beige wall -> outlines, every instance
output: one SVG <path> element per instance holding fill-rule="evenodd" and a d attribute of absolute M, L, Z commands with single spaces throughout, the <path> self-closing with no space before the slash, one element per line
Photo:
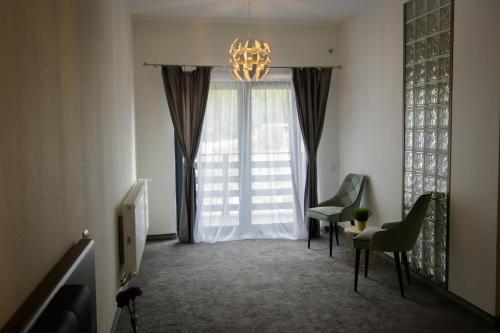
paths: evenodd
<path fill-rule="evenodd" d="M 100 332 L 108 332 L 114 316 L 118 274 L 116 215 L 118 205 L 135 179 L 132 63 L 130 18 L 123 0 L 100 0 L 82 1 L 70 0 L 22 1 L 0 1 L 0 36 L 2 73 L 0 77 L 0 195 L 0 323 L 1 327 L 19 305 L 76 240 L 84 229 L 88 229 L 96 244 L 96 262 L 98 326 Z"/>
<path fill-rule="evenodd" d="M 456 0 L 455 7 L 454 54 L 451 157 L 451 186 L 449 289 L 453 292 L 490 313 L 495 313 L 497 228 L 498 216 L 499 128 L 500 100 L 500 26 L 499 22 L 500 10 L 500 1 L 492 0 L 471 1 L 467 0 Z"/>
<path fill-rule="evenodd" d="M 342 24 L 340 33 L 342 62 L 345 68 L 341 71 L 340 106 L 340 176 L 353 172 L 369 176 L 367 204 L 375 210 L 371 219 L 372 223 L 379 225 L 384 222 L 395 221 L 401 218 L 402 176 L 402 86 L 403 68 L 402 39 L 403 22 L 401 5 L 402 1 L 380 1 L 371 7 L 348 19 Z"/>
<path fill-rule="evenodd" d="M 497 42 L 500 38 L 498 19 L 500 12 L 500 2 L 493 0 L 470 1 L 466 0 L 455 0 L 454 70 L 453 103 L 452 117 L 449 270 L 449 290 L 491 314 L 495 314 L 497 229 L 498 211 L 498 186 L 500 86 L 500 49 Z M 345 68 L 342 73 L 340 112 L 341 126 L 341 175 L 348 172 L 364 172 L 370 177 L 370 205 L 375 211 L 374 222 L 379 224 L 385 221 L 396 220 L 401 217 L 402 185 L 402 107 L 403 1 L 380 0 L 373 6 L 345 21 L 340 32 L 342 59 Z"/>
<path fill-rule="evenodd" d="M 216 65 L 227 65 L 229 44 L 238 36 L 247 36 L 247 24 L 194 22 L 157 21 L 137 17 L 133 21 L 133 33 L 135 60 L 135 95 L 137 150 L 137 171 L 139 177 L 153 178 L 150 188 L 150 234 L 174 233 L 175 227 L 174 135 L 159 68 L 143 67 L 142 62 L 170 64 Z M 254 35 L 266 37 L 271 46 L 273 65 L 279 66 L 322 65 L 326 66 L 338 64 L 339 59 L 336 54 L 329 55 L 328 48 L 338 48 L 337 29 L 329 26 L 279 25 L 260 24 L 253 28 Z M 334 77 L 328 105 L 323 136 L 319 151 L 320 197 L 325 198 L 331 195 L 338 185 L 338 123 L 337 102 L 338 72 L 334 72 Z"/>

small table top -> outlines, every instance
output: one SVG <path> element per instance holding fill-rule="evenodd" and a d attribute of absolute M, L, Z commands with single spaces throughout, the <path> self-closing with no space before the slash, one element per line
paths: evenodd
<path fill-rule="evenodd" d="M 345 227 L 344 229 L 344 233 L 347 235 L 353 236 L 357 235 L 362 232 L 362 231 L 357 228 L 357 226 L 351 226 L 349 227 Z"/>

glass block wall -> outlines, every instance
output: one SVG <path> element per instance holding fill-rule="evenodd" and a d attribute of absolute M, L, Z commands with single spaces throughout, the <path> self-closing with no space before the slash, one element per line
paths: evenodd
<path fill-rule="evenodd" d="M 414 270 L 439 285 L 447 287 L 448 202 L 450 159 L 450 139 L 452 43 L 453 0 L 412 0 L 404 4 L 405 23 L 404 72 L 404 180 L 403 212 L 405 217 L 416 200 L 422 193 L 433 192 L 433 199 L 419 238 L 409 257 L 410 262 Z"/>

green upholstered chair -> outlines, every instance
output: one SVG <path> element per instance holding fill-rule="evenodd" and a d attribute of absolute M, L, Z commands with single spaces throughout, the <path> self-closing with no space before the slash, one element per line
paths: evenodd
<path fill-rule="evenodd" d="M 339 244 L 338 233 L 338 227 L 337 223 L 350 221 L 353 225 L 354 218 L 353 216 L 354 212 L 359 206 L 361 199 L 365 180 L 365 176 L 356 174 L 348 174 L 345 178 L 339 190 L 335 196 L 330 199 L 323 202 L 319 203 L 317 207 L 309 208 L 307 214 L 309 218 L 309 225 L 308 248 L 310 248 L 311 236 L 311 219 L 316 219 L 329 222 L 330 238 L 330 258 L 332 255 L 332 248 L 333 230 L 335 230 L 336 240 L 337 245 Z"/>
<path fill-rule="evenodd" d="M 407 276 L 408 282 L 410 282 L 408 263 L 406 252 L 412 249 L 417 239 L 424 221 L 431 198 L 431 193 L 420 196 L 404 220 L 400 222 L 384 223 L 381 228 L 372 227 L 368 227 L 359 234 L 353 238 L 353 246 L 355 250 L 355 272 L 354 291 L 357 291 L 360 255 L 361 250 L 365 250 L 365 278 L 368 273 L 369 253 L 370 250 L 385 252 L 393 252 L 400 289 L 401 295 L 404 298 L 403 284 L 401 274 L 400 253 L 401 253 Z"/>

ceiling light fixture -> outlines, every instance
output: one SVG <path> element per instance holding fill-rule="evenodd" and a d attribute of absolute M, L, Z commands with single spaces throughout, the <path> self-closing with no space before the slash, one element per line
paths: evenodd
<path fill-rule="evenodd" d="M 256 81 L 267 76 L 269 71 L 270 57 L 270 48 L 268 43 L 263 39 L 251 38 L 251 14 L 250 7 L 251 5 L 250 0 L 248 2 L 248 39 L 243 41 L 236 38 L 231 45 L 229 50 L 231 70 L 233 77 L 241 81 Z"/>

